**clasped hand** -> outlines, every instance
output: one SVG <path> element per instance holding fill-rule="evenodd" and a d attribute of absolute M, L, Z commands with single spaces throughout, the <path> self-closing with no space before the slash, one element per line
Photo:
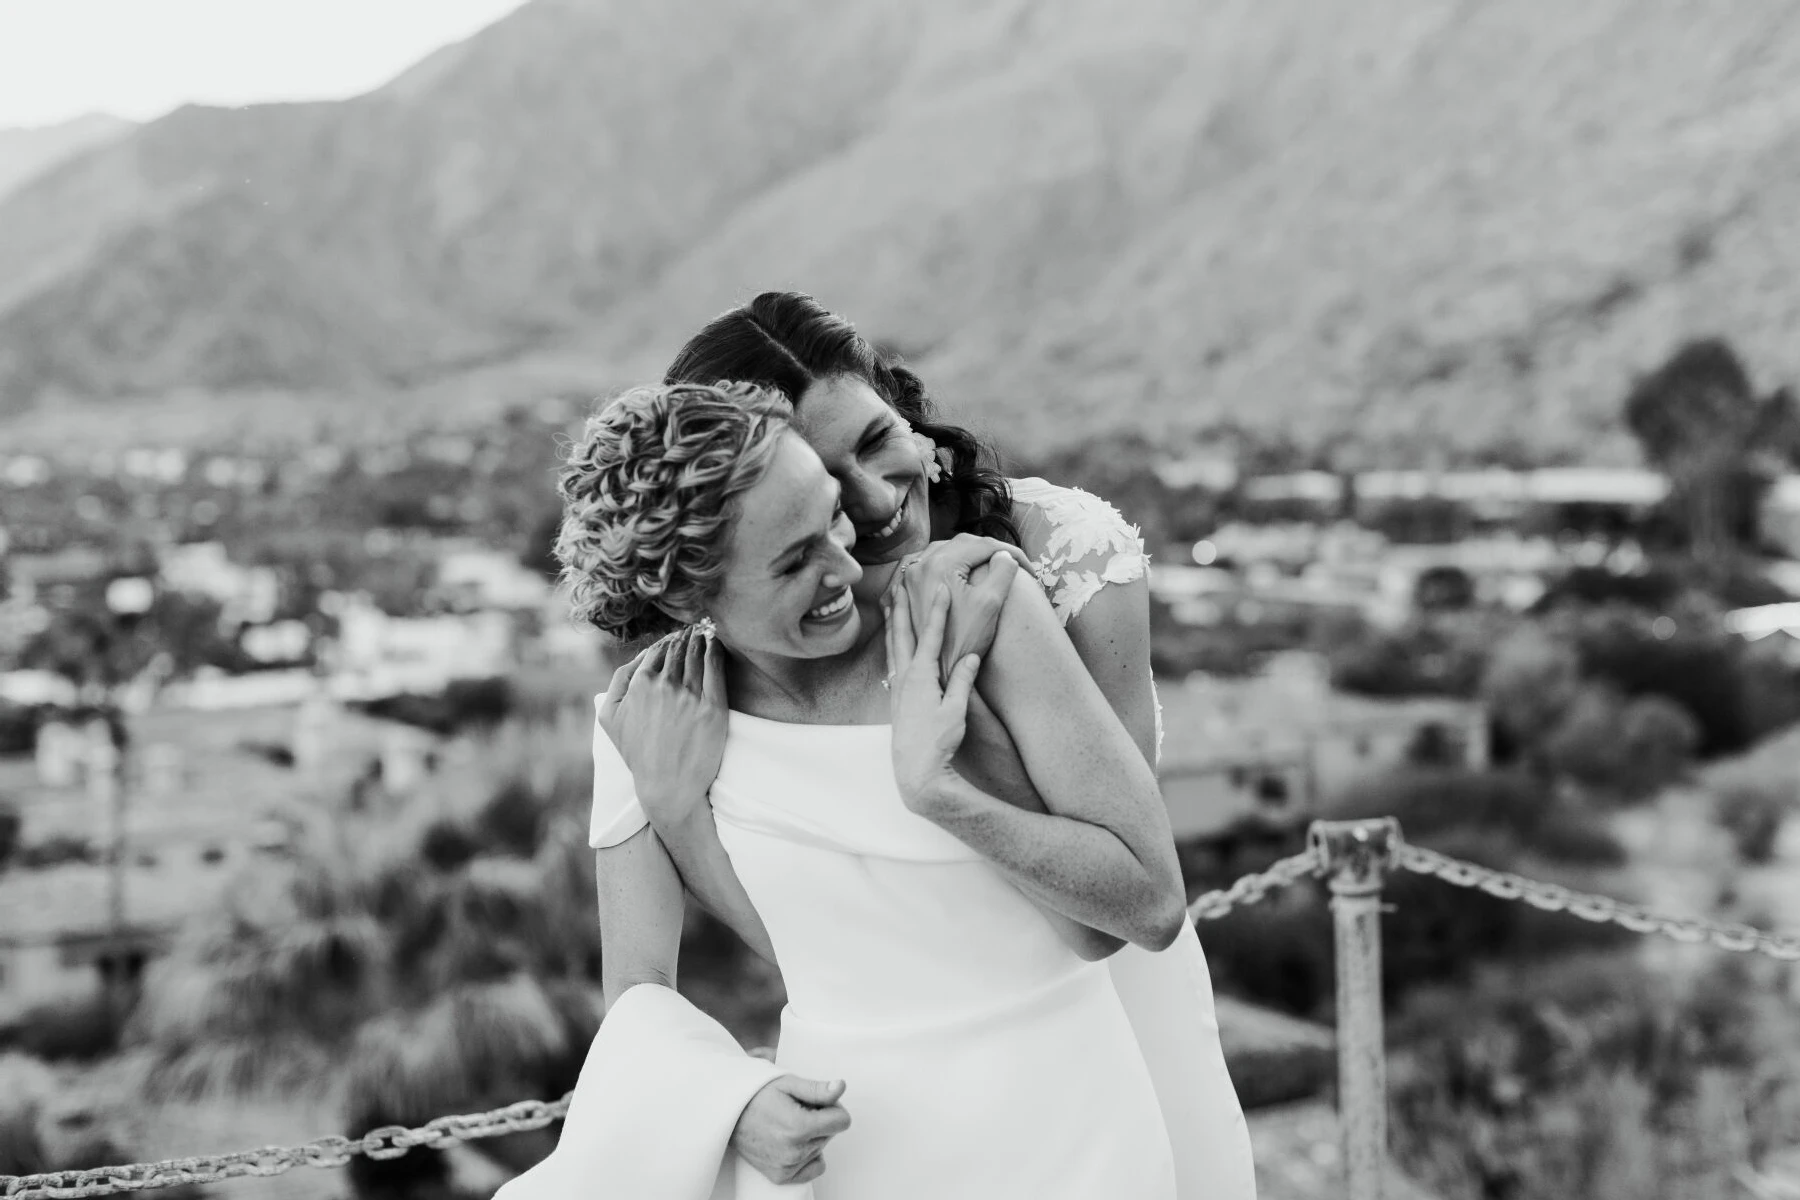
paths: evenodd
<path fill-rule="evenodd" d="M 698 814 L 719 771 L 725 744 L 728 719 L 723 652 L 716 639 L 689 625 L 653 644 L 615 672 L 598 711 L 598 721 L 630 768 L 637 795 L 654 827 L 665 831 Z"/>
<path fill-rule="evenodd" d="M 926 549 L 905 557 L 890 584 L 883 604 L 889 604 L 904 589 L 914 614 L 927 615 L 937 586 L 948 585 L 952 601 L 946 620 L 945 644 L 940 654 L 940 676 L 947 678 L 956 662 L 972 653 L 985 654 L 992 642 L 1017 566 L 1030 567 L 1030 561 L 1022 549 L 999 540 L 965 533 L 929 545 Z"/>
<path fill-rule="evenodd" d="M 990 646 L 1019 563 L 1005 545 L 972 538 L 965 544 L 944 543 L 946 552 L 907 564 L 891 592 L 886 632 L 893 730 L 893 761 L 897 786 L 909 810 L 933 820 L 952 811 L 964 781 L 952 763 L 967 734 L 971 698 L 982 655 Z M 946 632 L 954 607 L 961 617 L 958 643 L 945 655 Z M 913 616 L 916 591 L 926 589 L 924 627 L 915 633 Z M 970 568 L 971 551 L 985 551 L 987 557 Z"/>

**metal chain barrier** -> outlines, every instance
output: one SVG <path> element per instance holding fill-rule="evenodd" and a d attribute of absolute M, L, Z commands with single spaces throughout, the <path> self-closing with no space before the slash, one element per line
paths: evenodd
<path fill-rule="evenodd" d="M 1639 934 L 1652 934 L 1691 944 L 1706 942 L 1722 950 L 1760 954 L 1784 961 L 1800 961 L 1800 937 L 1778 935 L 1746 925 L 1713 922 L 1702 919 L 1658 914 L 1640 906 L 1467 863 L 1421 847 L 1402 843 L 1394 849 L 1394 863 L 1402 869 L 1437 878 L 1455 886 L 1479 890 L 1503 900 L 1523 902 L 1544 911 L 1564 912 L 1591 922 L 1615 924 Z"/>
<path fill-rule="evenodd" d="M 50 1200 L 109 1195 L 187 1184 L 203 1184 L 234 1177 L 279 1175 L 297 1167 L 338 1168 L 360 1154 L 375 1160 L 395 1159 L 415 1147 L 439 1148 L 457 1142 L 543 1128 L 567 1115 L 569 1095 L 553 1102 L 525 1101 L 484 1113 L 440 1117 L 420 1127 L 385 1126 L 357 1138 L 326 1136 L 296 1147 L 269 1147 L 226 1154 L 27 1176 L 0 1176 L 0 1200 Z M 1757 953 L 1785 961 L 1800 961 L 1800 937 L 1781 936 L 1748 926 L 1661 915 L 1638 906 L 1467 863 L 1400 840 L 1395 826 L 1391 850 L 1393 866 L 1548 911 L 1561 911 L 1589 921 L 1613 923 L 1639 934 L 1654 934 L 1687 943 L 1707 943 L 1728 951 Z M 1307 849 L 1196 898 L 1187 908 L 1191 920 L 1213 920 L 1263 900 L 1270 892 L 1326 873 L 1328 853 L 1319 839 L 1311 838 Z"/>
<path fill-rule="evenodd" d="M 24 1176 L 0 1176 L 0 1196 L 8 1200 L 50 1200 L 109 1195 L 188 1184 L 204 1184 L 235 1177 L 279 1175 L 299 1166 L 330 1168 L 343 1166 L 359 1153 L 377 1161 L 397 1158 L 416 1146 L 440 1148 L 451 1143 L 543 1128 L 567 1114 L 569 1095 L 554 1102 L 524 1101 L 484 1113 L 441 1117 L 419 1127 L 384 1126 L 355 1139 L 337 1135 L 322 1137 L 297 1147 L 269 1147 L 227 1154 Z"/>
<path fill-rule="evenodd" d="M 1316 848 L 1310 846 L 1305 851 L 1279 860 L 1264 871 L 1241 876 L 1227 888 L 1208 892 L 1196 898 L 1188 907 L 1189 918 L 1197 921 L 1218 919 L 1233 910 L 1260 902 L 1270 891 L 1289 886 L 1303 879 L 1319 875 L 1324 869 L 1324 859 Z"/>

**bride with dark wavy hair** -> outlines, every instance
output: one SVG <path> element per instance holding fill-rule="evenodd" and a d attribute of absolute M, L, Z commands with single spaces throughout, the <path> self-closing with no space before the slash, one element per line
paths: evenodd
<path fill-rule="evenodd" d="M 938 450 L 943 473 L 932 481 L 934 497 L 956 532 L 989 536 L 1017 543 L 1020 537 L 1012 519 L 1013 502 L 1005 479 L 995 467 L 992 453 L 969 429 L 940 420 L 921 377 L 895 359 L 881 355 L 850 324 L 802 293 L 768 292 L 712 320 L 681 348 L 665 375 L 664 383 L 746 382 L 773 389 L 797 405 L 810 393 L 828 404 L 833 381 L 860 380 L 903 420 L 913 434 L 931 441 Z"/>
<path fill-rule="evenodd" d="M 717 384 L 762 419 L 779 396 L 787 433 L 832 486 L 838 511 L 790 561 L 741 562 L 807 533 L 799 482 L 782 501 L 766 439 L 729 439 L 696 458 L 678 403 L 626 435 L 617 404 L 593 423 L 562 478 L 567 511 L 559 550 L 582 612 L 616 636 L 668 634 L 622 669 L 598 704 L 594 820 L 608 1013 L 641 1013 L 673 981 L 683 885 L 782 971 L 790 993 L 773 1075 L 744 1077 L 726 1103 L 740 1186 L 815 1183 L 819 1197 L 1132 1195 L 1247 1200 L 1255 1194 L 1246 1129 L 1221 1056 L 1204 958 L 1189 922 L 1153 767 L 1160 734 L 1149 666 L 1145 557 L 1137 534 L 1103 500 L 1037 480 L 1004 478 L 974 435 L 939 418 L 917 374 L 876 352 L 848 323 L 797 293 L 769 293 L 712 321 L 681 350 L 664 381 L 669 393 Z"/>

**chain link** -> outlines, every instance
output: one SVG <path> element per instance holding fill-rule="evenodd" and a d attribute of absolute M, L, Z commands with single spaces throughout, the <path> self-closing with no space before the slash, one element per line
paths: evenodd
<path fill-rule="evenodd" d="M 110 1195 L 188 1184 L 204 1184 L 243 1176 L 270 1177 L 298 1167 L 333 1168 L 343 1166 L 359 1153 L 380 1161 L 399 1157 L 415 1146 L 439 1148 L 455 1142 L 543 1128 L 567 1114 L 570 1096 L 551 1102 L 527 1100 L 485 1113 L 439 1117 L 420 1127 L 384 1126 L 355 1139 L 334 1134 L 291 1148 L 269 1147 L 226 1154 L 24 1176 L 0 1176 L 0 1200 L 59 1200 Z"/>
<path fill-rule="evenodd" d="M 543 1128 L 566 1115 L 571 1096 L 552 1102 L 528 1100 L 483 1113 L 439 1117 L 420 1127 L 383 1126 L 354 1139 L 332 1134 L 292 1148 L 268 1147 L 227 1154 L 37 1175 L 0 1177 L 0 1200 L 57 1200 L 108 1195 L 187 1184 L 203 1184 L 236 1177 L 278 1175 L 297 1167 L 333 1168 L 343 1166 L 360 1153 L 378 1161 L 397 1158 L 415 1146 L 441 1148 L 451 1143 Z M 1654 934 L 1687 943 L 1709 943 L 1724 950 L 1757 953 L 1788 961 L 1800 961 L 1800 940 L 1744 926 L 1657 914 L 1638 906 L 1458 860 L 1402 841 L 1393 849 L 1395 867 L 1548 911 L 1563 911 L 1588 921 L 1612 923 L 1639 934 Z M 1191 920 L 1212 920 L 1261 901 L 1270 892 L 1325 873 L 1323 853 L 1310 845 L 1307 850 L 1280 860 L 1263 871 L 1245 875 L 1226 888 L 1201 894 L 1187 908 Z"/>
<path fill-rule="evenodd" d="M 1402 843 L 1395 849 L 1395 865 L 1405 870 L 1437 878 L 1455 886 L 1479 890 L 1503 900 L 1523 902 L 1544 911 L 1565 912 L 1589 922 L 1616 924 L 1634 933 L 1658 935 L 1689 944 L 1707 943 L 1727 951 L 1756 953 L 1784 961 L 1800 961 L 1800 937 L 1782 936 L 1745 925 L 1713 922 L 1697 918 L 1668 916 L 1631 904 L 1464 862 L 1418 846 Z"/>
<path fill-rule="evenodd" d="M 1305 851 L 1280 860 L 1264 871 L 1241 876 L 1227 888 L 1204 893 L 1187 907 L 1190 918 L 1197 921 L 1218 919 L 1234 909 L 1259 903 L 1272 890 L 1287 887 L 1300 880 L 1320 874 L 1323 868 L 1323 859 L 1316 849 L 1310 847 Z"/>

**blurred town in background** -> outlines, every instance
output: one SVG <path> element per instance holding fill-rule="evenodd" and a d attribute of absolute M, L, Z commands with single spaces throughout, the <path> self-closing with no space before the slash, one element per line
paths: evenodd
<path fill-rule="evenodd" d="M 1092 490 L 1140 526 L 1152 555 L 1153 659 L 1167 727 L 1160 777 L 1194 895 L 1294 853 L 1312 819 L 1396 815 L 1410 840 L 1467 860 L 1680 913 L 1800 930 L 1800 373 L 1791 254 L 1800 213 L 1800 22 L 1780 6 L 1517 5 L 1485 13 L 1385 2 L 1351 19 L 1295 4 L 1156 5 L 1121 23 L 1078 4 L 925 6 L 910 21 L 854 3 L 813 18 L 682 0 L 697 46 L 634 5 L 536 0 L 371 95 L 340 103 L 181 110 L 145 126 L 85 122 L 0 181 L 0 1175 L 292 1143 L 563 1094 L 599 1021 L 599 955 L 586 827 L 592 707 L 618 652 L 567 619 L 552 563 L 557 449 L 610 390 L 649 378 L 703 319 L 765 286 L 802 286 L 918 367 L 950 414 L 992 436 L 1010 470 Z M 1454 1200 L 1769 1200 L 1800 1195 L 1800 973 L 1785 965 L 1660 943 L 1405 876 L 1383 921 L 1396 1194 Z M 1334 1196 L 1332 942 L 1324 888 L 1307 882 L 1201 929 L 1268 1200 Z M 547 1131 L 182 1192 L 230 1197 L 484 1197 L 552 1144 Z M 771 1041 L 782 985 L 718 924 L 690 913 L 681 986 L 750 1044 Z M 687 99 L 654 137 L 636 128 L 650 93 Z M 767 52 L 762 81 L 718 74 L 745 43 Z"/>

